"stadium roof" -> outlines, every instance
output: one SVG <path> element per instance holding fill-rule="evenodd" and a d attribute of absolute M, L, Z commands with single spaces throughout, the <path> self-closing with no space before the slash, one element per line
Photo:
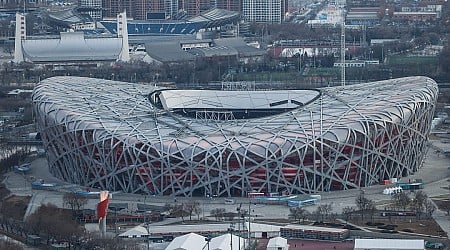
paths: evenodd
<path fill-rule="evenodd" d="M 55 77 L 44 80 L 35 90 L 34 99 L 38 98 L 39 108 L 55 120 L 66 120 L 69 129 L 96 129 L 110 135 L 126 138 L 131 141 L 143 141 L 163 148 L 175 146 L 164 143 L 165 140 L 171 141 L 174 136 L 182 131 L 184 136 L 178 143 L 192 143 L 198 141 L 198 136 L 208 138 L 216 143 L 226 142 L 231 135 L 235 136 L 237 150 L 243 153 L 248 149 L 238 146 L 242 143 L 250 144 L 253 151 L 266 155 L 266 146 L 270 148 L 271 141 L 280 136 L 287 138 L 295 137 L 298 142 L 304 137 L 305 142 L 316 135 L 321 135 L 326 139 L 337 141 L 345 141 L 353 129 L 365 134 L 367 129 L 366 123 L 398 122 L 409 119 L 414 111 L 415 103 L 427 100 L 437 91 L 437 84 L 431 79 L 424 77 L 410 77 L 341 87 L 325 88 L 321 90 L 323 98 L 319 98 L 308 104 L 284 113 L 255 119 L 237 120 L 233 122 L 208 121 L 180 116 L 156 107 L 147 99 L 147 95 L 158 89 L 153 86 L 79 77 Z M 288 152 L 292 145 L 287 142 L 279 145 L 272 144 L 280 150 Z M 200 150 L 200 148 L 189 147 L 185 150 Z M 257 94 L 251 92 L 244 95 Z"/>
<path fill-rule="evenodd" d="M 68 9 L 53 11 L 48 10 L 44 12 L 51 20 L 68 25 L 78 23 L 90 22 L 93 20 L 87 15 L 83 15 L 76 11 L 75 8 L 68 8 Z"/>
<path fill-rule="evenodd" d="M 60 39 L 29 39 L 21 41 L 25 58 L 34 62 L 56 62 L 79 61 L 113 61 L 118 59 L 121 49 L 121 38 L 85 38 L 83 32 L 62 32 Z"/>
<path fill-rule="evenodd" d="M 238 56 L 242 57 L 266 55 L 268 53 L 264 50 L 255 48 L 246 44 L 242 38 L 229 38 L 209 40 L 192 39 L 191 37 L 181 37 L 171 37 L 171 39 L 152 39 L 145 43 L 146 50 L 149 56 L 154 59 L 161 62 L 173 62 L 192 61 L 198 56 L 203 57 L 226 56 Z M 181 44 L 192 43 L 203 43 L 205 42 L 212 43 L 215 45 L 205 48 L 201 47 L 199 48 L 193 48 L 189 50 L 183 50 Z"/>
<path fill-rule="evenodd" d="M 182 50 L 179 40 L 173 40 L 171 41 L 165 41 L 157 42 L 145 43 L 146 53 L 152 58 L 160 62 L 176 62 L 191 61 L 195 60 L 196 56 L 186 51 Z"/>
<path fill-rule="evenodd" d="M 195 90 L 166 90 L 160 92 L 159 98 L 161 99 L 164 109 L 168 110 L 179 109 L 259 109 L 288 108 L 295 108 L 310 102 L 320 95 L 319 91 L 312 90 L 290 90 L 268 91 L 242 91 L 238 92 L 234 91 Z"/>
<path fill-rule="evenodd" d="M 219 46 L 224 46 L 231 47 L 238 51 L 239 55 L 242 56 L 246 56 L 263 55 L 268 53 L 263 49 L 260 49 L 250 46 L 245 42 L 243 38 L 236 37 L 238 38 L 229 38 L 217 39 L 215 40 L 215 44 Z"/>
<path fill-rule="evenodd" d="M 239 12 L 222 9 L 221 9 L 214 8 L 202 13 L 198 16 L 190 18 L 188 21 L 195 22 L 206 22 L 205 28 L 219 27 L 229 23 L 235 22 L 239 20 L 241 16 Z"/>
<path fill-rule="evenodd" d="M 190 53 L 198 56 L 205 57 L 224 56 L 238 56 L 238 51 L 235 49 L 231 47 L 221 46 L 210 46 L 212 47 L 202 48 L 194 48 L 187 51 Z"/>

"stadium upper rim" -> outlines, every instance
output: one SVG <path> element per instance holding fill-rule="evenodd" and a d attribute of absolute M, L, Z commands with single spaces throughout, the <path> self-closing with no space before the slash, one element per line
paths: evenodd
<path fill-rule="evenodd" d="M 148 99 L 149 94 L 162 88 L 140 84 L 135 84 L 108 80 L 79 77 L 54 77 L 42 81 L 36 88 L 34 92 L 34 101 L 39 103 L 39 109 L 56 120 L 73 120 L 68 124 L 74 128 L 80 125 L 97 129 L 102 129 L 114 136 L 125 137 L 133 141 L 146 141 L 161 144 L 160 138 L 168 139 L 181 132 L 185 136 L 192 136 L 192 140 L 197 137 L 215 138 L 220 141 L 227 140 L 227 136 L 238 136 L 251 141 L 251 137 L 264 135 L 270 137 L 281 135 L 285 136 L 304 137 L 305 142 L 316 134 L 322 132 L 324 137 L 339 141 L 345 140 L 351 128 L 365 133 L 365 122 L 382 122 L 379 117 L 383 117 L 386 121 L 395 122 L 405 119 L 412 115 L 411 104 L 417 98 L 429 99 L 437 93 L 437 85 L 432 79 L 425 77 L 411 77 L 339 87 L 321 88 L 321 98 L 316 98 L 310 103 L 277 114 L 251 119 L 237 119 L 227 123 L 212 119 L 196 119 L 178 114 L 171 109 L 166 110 L 153 104 Z M 303 130 L 302 134 L 298 136 L 298 131 L 292 132 L 293 128 Z M 148 123 L 153 120 L 161 122 Z M 206 93 L 202 91 L 197 93 Z"/>

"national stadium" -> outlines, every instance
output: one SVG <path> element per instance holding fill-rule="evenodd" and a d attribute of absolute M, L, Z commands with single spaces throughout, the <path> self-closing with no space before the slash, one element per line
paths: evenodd
<path fill-rule="evenodd" d="M 409 77 L 352 85 L 315 89 L 236 91 L 167 89 L 151 85 L 79 77 L 66 76 L 50 78 L 40 82 L 33 92 L 33 101 L 37 122 L 47 153 L 49 167 L 52 174 L 69 182 L 105 190 L 162 195 L 197 196 L 246 196 L 250 192 L 290 194 L 301 194 L 366 187 L 393 178 L 400 178 L 413 174 L 421 167 L 425 154 L 438 93 L 437 83 L 428 77 Z"/>

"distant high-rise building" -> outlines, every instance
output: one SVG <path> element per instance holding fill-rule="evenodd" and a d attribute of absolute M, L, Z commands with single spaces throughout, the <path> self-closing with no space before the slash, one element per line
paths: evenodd
<path fill-rule="evenodd" d="M 147 15 L 147 19 L 152 16 L 157 17 L 156 19 L 160 19 L 165 18 L 165 7 L 164 0 L 154 0 L 149 2 L 148 10 Z M 150 19 L 154 19 L 156 18 L 151 18 Z"/>
<path fill-rule="evenodd" d="M 282 23 L 288 7 L 287 0 L 243 0 L 243 6 L 242 10 L 244 18 L 247 21 L 253 22 L 270 23 Z"/>
<path fill-rule="evenodd" d="M 19 8 L 26 11 L 27 9 L 31 7 L 31 8 L 47 6 L 49 1 L 45 0 L 0 0 L 0 7 L 4 8 L 5 9 L 13 9 L 17 10 L 17 8 Z"/>
<path fill-rule="evenodd" d="M 161 14 L 166 19 L 171 19 L 176 20 L 196 16 L 214 7 L 224 9 L 235 11 L 242 11 L 242 0 L 151 0 L 153 1 L 145 0 L 102 0 L 103 8 L 103 17 L 113 18 L 120 12 L 126 11 L 128 17 L 137 20 L 155 19 L 153 18 L 161 19 Z M 81 1 L 101 1 L 99 0 L 78 0 Z M 279 0 L 284 2 L 285 0 Z"/>
<path fill-rule="evenodd" d="M 147 18 L 147 12 L 149 12 L 150 5 L 150 1 L 146 0 L 134 0 L 134 5 L 133 3 L 134 8 L 132 11 L 132 15 L 134 19 L 141 20 L 146 20 Z"/>
<path fill-rule="evenodd" d="M 242 11 L 242 0 L 216 0 L 215 3 L 216 8 L 229 10 L 234 11 Z"/>
<path fill-rule="evenodd" d="M 179 3 L 179 0 L 165 0 L 164 11 L 167 19 L 176 19 L 173 17 L 175 17 L 180 14 L 178 13 L 181 11 Z"/>
<path fill-rule="evenodd" d="M 136 17 L 132 14 L 135 10 L 135 5 L 134 7 L 135 1 L 133 0 L 102 0 L 103 10 L 103 17 L 113 18 L 115 19 L 117 15 L 118 14 L 124 11 L 126 11 L 126 15 L 129 17 L 135 18 Z"/>
<path fill-rule="evenodd" d="M 78 5 L 80 13 L 89 15 L 90 16 L 94 19 L 100 20 L 103 16 L 102 15 L 102 0 L 78 0 Z"/>
<path fill-rule="evenodd" d="M 187 17 L 191 17 L 199 15 L 200 13 L 205 11 L 215 6 L 214 5 L 211 1 L 212 0 L 183 0 L 181 1 L 182 5 L 182 9 L 185 11 Z"/>

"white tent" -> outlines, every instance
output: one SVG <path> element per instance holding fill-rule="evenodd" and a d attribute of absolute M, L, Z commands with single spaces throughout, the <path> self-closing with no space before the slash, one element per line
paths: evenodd
<path fill-rule="evenodd" d="M 119 235 L 120 238 L 135 238 L 146 237 L 149 235 L 146 228 L 145 228 L 141 226 L 137 226 Z"/>
<path fill-rule="evenodd" d="M 270 239 L 267 245 L 267 250 L 288 250 L 289 248 L 289 246 L 287 242 L 287 239 L 280 237 L 276 237 Z"/>
<path fill-rule="evenodd" d="M 390 195 L 402 192 L 403 191 L 401 187 L 390 187 L 392 188 L 387 188 L 383 190 L 383 194 Z"/>
<path fill-rule="evenodd" d="M 211 239 L 209 243 L 209 249 L 212 250 L 242 250 L 246 244 L 245 239 L 235 235 L 227 234 L 225 234 Z M 204 249 L 208 249 L 208 245 L 207 247 L 206 245 Z"/>
<path fill-rule="evenodd" d="M 175 238 L 166 248 L 166 250 L 199 250 L 203 249 L 207 242 L 205 237 L 202 236 L 194 233 L 188 233 L 190 234 L 183 235 Z"/>

